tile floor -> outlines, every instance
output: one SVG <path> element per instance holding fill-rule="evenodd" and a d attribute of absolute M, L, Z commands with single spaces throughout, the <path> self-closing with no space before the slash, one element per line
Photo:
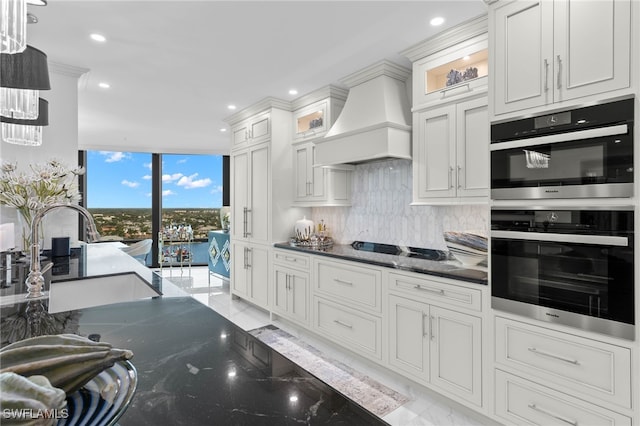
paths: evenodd
<path fill-rule="evenodd" d="M 496 425 L 494 421 L 478 414 L 467 408 L 437 394 L 399 375 L 384 369 L 365 359 L 349 352 L 307 331 L 277 318 L 271 319 L 269 314 L 241 300 L 234 300 L 230 297 L 228 281 L 208 273 L 208 267 L 192 267 L 191 270 L 165 269 L 160 273 L 179 288 L 166 288 L 164 296 L 176 296 L 181 294 L 180 290 L 189 294 L 195 299 L 219 313 L 245 330 L 249 330 L 273 324 L 321 351 L 328 356 L 339 360 L 356 370 L 409 397 L 410 401 L 394 411 L 384 416 L 384 420 L 393 425 L 406 426 L 462 426 Z"/>

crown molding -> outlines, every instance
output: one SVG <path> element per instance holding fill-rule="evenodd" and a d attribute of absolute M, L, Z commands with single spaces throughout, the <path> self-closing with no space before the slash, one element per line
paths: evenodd
<path fill-rule="evenodd" d="M 358 85 L 382 75 L 390 77 L 399 80 L 404 83 L 411 75 L 411 70 L 388 60 L 382 60 L 371 65 L 359 71 L 352 73 L 339 81 L 350 88 Z"/>
<path fill-rule="evenodd" d="M 486 14 L 464 22 L 457 26 L 418 43 L 400 52 L 400 54 L 406 57 L 413 62 L 423 58 L 449 47 L 460 43 L 471 38 L 488 33 L 488 16 Z"/>
<path fill-rule="evenodd" d="M 272 97 L 267 97 L 252 105 L 222 120 L 232 126 L 239 122 L 270 109 L 274 108 L 286 111 L 292 111 L 292 107 L 291 102 Z"/>
<path fill-rule="evenodd" d="M 79 78 L 90 71 L 90 69 L 71 65 L 53 61 L 48 61 L 48 68 L 49 72 L 51 72 L 72 77 Z"/>
<path fill-rule="evenodd" d="M 329 98 L 346 101 L 348 90 L 332 85 L 327 85 L 295 99 L 291 102 L 293 111 L 321 100 Z"/>

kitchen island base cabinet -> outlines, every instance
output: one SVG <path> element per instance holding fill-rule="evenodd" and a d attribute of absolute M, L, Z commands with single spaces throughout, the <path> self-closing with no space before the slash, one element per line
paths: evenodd
<path fill-rule="evenodd" d="M 248 244 L 234 243 L 232 245 L 233 249 L 232 256 L 234 260 L 232 264 L 231 287 L 231 292 L 232 296 L 240 297 L 262 308 L 268 308 L 269 304 L 269 251 L 268 247 Z"/>
<path fill-rule="evenodd" d="M 481 383 L 482 376 L 481 347 L 481 318 L 401 297 L 389 295 L 389 364 L 407 377 L 464 399 L 478 406 L 482 406 Z"/>

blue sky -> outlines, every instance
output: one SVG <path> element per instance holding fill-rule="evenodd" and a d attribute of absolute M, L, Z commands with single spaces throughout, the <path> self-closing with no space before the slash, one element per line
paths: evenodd
<path fill-rule="evenodd" d="M 92 208 L 151 208 L 151 163 L 152 155 L 148 153 L 138 153 L 95 151 L 87 151 L 87 207 Z M 222 156 L 198 155 L 163 154 L 162 172 L 163 176 L 163 208 L 213 208 L 222 206 Z"/>

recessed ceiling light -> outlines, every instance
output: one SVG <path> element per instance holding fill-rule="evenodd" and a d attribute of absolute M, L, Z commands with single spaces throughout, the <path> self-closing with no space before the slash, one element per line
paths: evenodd
<path fill-rule="evenodd" d="M 220 132 L 225 132 L 228 130 L 226 128 L 222 128 L 221 127 Z"/>
<path fill-rule="evenodd" d="M 292 89 L 287 92 L 291 95 L 297 95 L 298 93 L 299 92 L 295 89 Z"/>
<path fill-rule="evenodd" d="M 105 82 L 101 82 L 97 85 L 101 88 L 106 89 L 110 88 L 110 84 L 109 84 Z"/>
<path fill-rule="evenodd" d="M 432 19 L 431 18 L 430 24 L 433 26 L 438 26 L 443 24 L 444 22 L 444 18 L 442 17 L 436 17 Z"/>
<path fill-rule="evenodd" d="M 31 5 L 40 6 L 46 6 L 47 4 L 47 0 L 27 0 L 27 3 Z"/>
<path fill-rule="evenodd" d="M 231 104 L 226 107 L 230 110 L 235 110 L 236 108 L 236 106 L 232 104 Z"/>
<path fill-rule="evenodd" d="M 91 39 L 98 42 L 104 42 L 106 41 L 106 37 L 102 35 L 97 33 L 94 33 L 90 35 L 90 37 Z"/>

